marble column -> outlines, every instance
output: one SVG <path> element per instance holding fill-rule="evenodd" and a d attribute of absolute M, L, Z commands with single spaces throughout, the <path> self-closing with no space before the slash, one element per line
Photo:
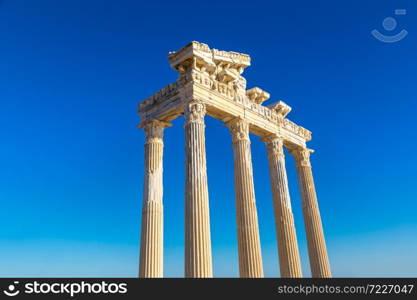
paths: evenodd
<path fill-rule="evenodd" d="M 310 160 L 310 154 L 314 150 L 306 149 L 296 149 L 291 151 L 295 158 L 297 169 L 299 184 L 302 200 L 302 206 L 307 239 L 310 264 L 312 277 L 331 277 L 331 273 L 322 224 L 315 188 Z"/>
<path fill-rule="evenodd" d="M 298 277 L 302 277 L 302 273 L 296 233 L 290 199 L 283 147 L 283 140 L 278 137 L 274 136 L 272 137 L 264 138 L 268 154 L 270 175 L 272 191 L 276 230 L 278 245 L 280 271 L 281 277 L 289 278 Z"/>
<path fill-rule="evenodd" d="M 140 252 L 140 256 L 139 277 L 163 277 L 163 206 L 162 202 L 163 192 L 163 165 L 162 161 L 163 155 L 163 132 L 164 128 L 170 126 L 170 124 L 156 120 L 151 120 L 140 125 L 144 130 L 146 135 L 145 150 L 145 162 L 144 167 L 145 171 L 144 178 L 144 187 L 142 211 L 141 241 Z"/>
<path fill-rule="evenodd" d="M 209 204 L 206 165 L 205 130 L 204 118 L 206 113 L 205 104 L 200 101 L 193 100 L 186 104 L 184 113 L 185 117 L 185 143 L 186 161 L 185 212 L 185 277 L 199 278 L 204 277 L 212 277 L 212 260 L 210 230 Z"/>
<path fill-rule="evenodd" d="M 225 123 L 230 129 L 232 136 L 234 155 L 234 171 L 235 191 L 237 220 L 239 265 L 240 277 L 263 277 L 263 271 L 257 212 L 254 189 L 253 175 L 249 133 L 249 124 L 245 121 L 239 118 Z"/>

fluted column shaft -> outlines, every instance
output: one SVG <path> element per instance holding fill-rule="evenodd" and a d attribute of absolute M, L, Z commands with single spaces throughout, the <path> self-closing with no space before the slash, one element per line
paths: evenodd
<path fill-rule="evenodd" d="M 317 198 L 315 188 L 311 166 L 310 159 L 310 154 L 314 150 L 306 149 L 291 150 L 294 155 L 296 162 L 299 184 L 302 200 L 302 204 L 306 233 L 311 271 L 313 277 L 331 277 L 331 273 L 322 224 Z"/>
<path fill-rule="evenodd" d="M 268 152 L 269 166 L 273 200 L 276 230 L 278 243 L 279 261 L 281 277 L 291 278 L 294 277 L 302 277 L 302 272 L 299 253 L 293 214 L 290 200 L 283 148 L 283 142 L 281 138 L 277 137 L 271 137 L 264 139 Z"/>
<path fill-rule="evenodd" d="M 186 163 L 185 209 L 185 277 L 212 277 L 212 260 L 210 230 L 209 203 L 208 194 L 206 162 L 205 133 L 205 126 L 204 119 L 206 112 L 206 108 L 203 102 L 194 100 L 186 104 L 185 109 L 185 141 Z"/>
<path fill-rule="evenodd" d="M 245 121 L 241 119 L 235 119 L 226 124 L 230 129 L 232 136 L 234 155 L 234 171 L 235 191 L 237 220 L 239 264 L 240 277 L 263 277 L 263 271 L 261 250 L 258 223 L 258 219 L 255 199 L 252 164 L 249 134 L 249 124 Z"/>
<path fill-rule="evenodd" d="M 163 182 L 162 178 L 163 172 L 163 165 L 162 161 L 163 155 L 163 129 L 170 125 L 157 120 L 152 120 L 140 125 L 146 132 L 145 153 L 145 162 L 144 187 L 142 211 L 141 241 L 140 252 L 140 256 L 139 277 L 163 277 L 163 206 L 162 202 L 163 192 Z"/>

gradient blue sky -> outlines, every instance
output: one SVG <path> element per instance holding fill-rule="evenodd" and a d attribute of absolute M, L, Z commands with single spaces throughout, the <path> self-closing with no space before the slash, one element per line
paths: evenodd
<path fill-rule="evenodd" d="M 217 49 L 243 52 L 252 55 L 252 65 L 244 73 L 249 87 L 258 86 L 271 93 L 271 101 L 282 99 L 294 108 L 289 118 L 313 132 L 313 168 L 332 269 L 334 276 L 417 276 L 417 186 L 416 182 L 417 44 L 417 1 L 226 1 L 146 1 L 48 1 L 0 0 L 0 276 L 137 276 L 143 172 L 143 132 L 135 129 L 138 122 L 137 103 L 177 78 L 177 74 L 168 67 L 167 54 L 193 40 L 204 42 Z M 206 131 L 214 275 L 232 277 L 238 275 L 233 178 L 233 162 L 230 133 L 219 121 L 207 117 Z M 182 276 L 184 243 L 184 150 L 183 121 L 181 117 L 166 131 L 164 168 L 165 240 L 165 276 Z M 265 276 L 278 277 L 278 260 L 266 150 L 258 137 L 252 136 L 253 163 Z M 300 201 L 293 158 L 287 155 L 287 169 L 304 274 L 310 275 Z M 372 28 L 387 34 L 380 23 L 398 8 L 407 9 L 407 16 L 396 16 L 399 25 L 394 34 L 404 28 L 410 33 L 403 41 L 393 44 L 382 43 L 370 35 Z"/>

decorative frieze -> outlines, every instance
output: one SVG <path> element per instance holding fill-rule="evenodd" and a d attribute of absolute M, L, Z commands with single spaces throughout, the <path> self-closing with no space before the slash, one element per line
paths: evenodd
<path fill-rule="evenodd" d="M 277 108 L 264 106 L 256 102 L 261 102 L 265 101 L 269 94 L 263 91 L 258 93 L 261 95 L 254 94 L 254 89 L 246 91 L 246 95 L 238 92 L 240 91 L 235 87 L 239 84 L 237 82 L 235 85 L 222 83 L 199 71 L 194 71 L 183 76 L 176 82 L 167 86 L 156 93 L 139 104 L 139 113 L 143 113 L 162 102 L 172 98 L 179 94 L 181 88 L 185 86 L 185 84 L 190 83 L 202 85 L 210 90 L 210 92 L 215 93 L 229 101 L 236 103 L 237 105 L 241 105 L 246 109 L 250 110 L 266 121 L 275 123 L 278 128 L 282 127 L 296 135 L 307 141 L 311 140 L 311 132 L 286 118 L 284 118 L 289 111 L 288 106 L 277 111 Z M 253 99 L 249 98 L 248 93 Z"/>
<path fill-rule="evenodd" d="M 180 87 L 184 85 L 185 84 L 185 80 L 183 78 L 182 80 L 178 80 L 177 82 L 172 83 L 158 91 L 138 104 L 138 110 L 139 114 L 142 114 L 148 110 L 152 107 L 155 106 L 163 101 L 172 97 L 177 94 L 178 94 Z"/>

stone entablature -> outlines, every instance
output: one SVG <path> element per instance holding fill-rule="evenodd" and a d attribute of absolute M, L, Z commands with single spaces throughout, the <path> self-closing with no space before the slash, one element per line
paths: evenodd
<path fill-rule="evenodd" d="M 282 101 L 265 106 L 261 104 L 270 98 L 270 94 L 257 87 L 246 90 L 246 79 L 240 75 L 244 68 L 250 65 L 250 57 L 245 54 L 210 49 L 206 44 L 193 42 L 176 52 L 170 52 L 169 57 L 171 67 L 179 72 L 179 77 L 177 81 L 168 85 L 143 101 L 139 105 L 139 112 L 144 120 L 148 118 L 156 118 L 160 120 L 169 121 L 182 114 L 182 106 L 193 98 L 200 97 L 208 106 L 208 115 L 212 115 L 225 121 L 229 118 L 237 116 L 230 113 L 234 111 L 238 114 L 244 114 L 250 112 L 256 120 L 249 120 L 252 132 L 262 137 L 277 133 L 282 135 L 288 147 L 305 147 L 305 143 L 311 140 L 311 132 L 289 120 L 286 116 L 292 109 Z M 199 97 L 199 88 L 204 89 Z"/>
<path fill-rule="evenodd" d="M 225 51 L 214 49 L 210 49 L 207 44 L 197 42 L 193 41 L 178 51 L 174 52 L 170 52 L 168 57 L 172 68 L 182 72 L 188 64 L 183 64 L 186 62 L 191 63 L 193 58 L 196 59 L 196 63 L 200 65 L 200 70 L 202 66 L 209 74 L 213 74 L 214 69 L 219 66 L 224 66 L 229 65 L 229 69 L 235 69 L 241 73 L 245 67 L 250 66 L 250 56 L 248 55 L 231 51 Z M 224 69 L 222 68 L 217 70 L 220 71 Z"/>

